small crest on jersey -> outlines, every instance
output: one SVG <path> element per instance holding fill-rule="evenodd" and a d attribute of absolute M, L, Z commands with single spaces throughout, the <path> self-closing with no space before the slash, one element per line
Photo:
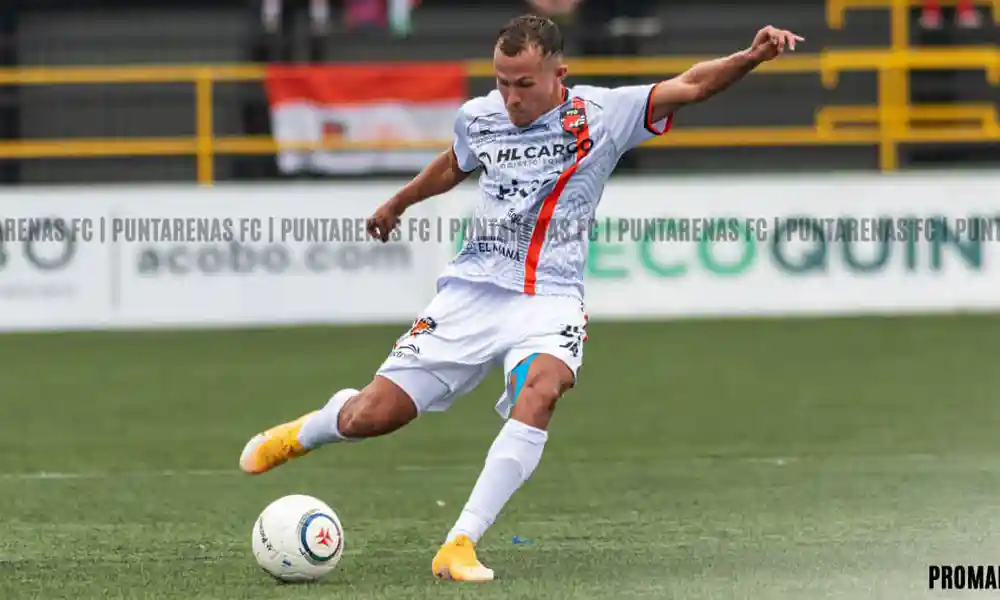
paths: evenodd
<path fill-rule="evenodd" d="M 587 118 L 585 110 L 582 107 L 574 106 L 563 111 L 560 115 L 563 129 L 566 132 L 574 136 L 578 136 L 587 126 Z"/>

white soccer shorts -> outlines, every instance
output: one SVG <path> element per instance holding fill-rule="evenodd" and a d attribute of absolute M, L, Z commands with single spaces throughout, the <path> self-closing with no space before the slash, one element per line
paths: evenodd
<path fill-rule="evenodd" d="M 452 280 L 440 290 L 406 333 L 401 336 L 377 373 L 398 385 L 412 398 L 420 412 L 439 412 L 447 410 L 457 397 L 470 392 L 482 382 L 491 368 L 502 365 L 506 384 L 495 409 L 504 419 L 508 418 L 526 374 L 530 358 L 535 354 L 550 354 L 563 361 L 576 377 L 582 364 L 583 344 L 586 338 L 587 315 L 581 302 L 569 296 L 529 295 L 488 284 Z"/>

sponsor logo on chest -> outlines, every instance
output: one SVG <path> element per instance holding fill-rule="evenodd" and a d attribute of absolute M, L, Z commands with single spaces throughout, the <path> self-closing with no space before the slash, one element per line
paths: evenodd
<path fill-rule="evenodd" d="M 593 139 L 587 138 L 581 142 L 573 141 L 558 141 L 553 140 L 545 142 L 514 145 L 499 145 L 480 152 L 478 156 L 484 164 L 504 169 L 528 166 L 536 166 L 560 164 L 574 160 L 582 145 L 583 152 L 589 152 L 593 145 Z"/>
<path fill-rule="evenodd" d="M 477 123 L 471 140 L 478 159 L 488 173 L 494 170 L 509 170 L 565 168 L 580 156 L 589 154 L 595 144 L 590 130 L 586 112 L 583 107 L 574 105 L 561 111 L 557 117 L 524 129 L 517 129 L 508 124 L 489 124 L 481 121 Z"/>

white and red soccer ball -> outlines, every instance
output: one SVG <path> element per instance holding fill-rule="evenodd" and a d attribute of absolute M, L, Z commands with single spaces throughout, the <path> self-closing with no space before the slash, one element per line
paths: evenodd
<path fill-rule="evenodd" d="M 327 504 L 313 497 L 304 495 L 289 495 L 274 501 L 264 509 L 254 524 L 252 535 L 252 547 L 254 556 L 262 569 L 279 580 L 292 583 L 316 581 L 335 569 L 344 553 L 344 532 L 338 516 Z"/>

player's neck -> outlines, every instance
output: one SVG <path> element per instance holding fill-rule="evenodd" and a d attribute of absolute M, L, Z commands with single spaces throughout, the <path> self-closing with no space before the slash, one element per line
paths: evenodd
<path fill-rule="evenodd" d="M 558 106 L 564 102 L 568 99 L 568 88 L 564 85 L 560 85 L 557 89 L 553 98 L 553 102 L 550 108 L 554 108 Z"/>
<path fill-rule="evenodd" d="M 549 104 L 544 114 L 553 110 L 568 99 L 568 88 L 561 84 L 556 90 L 550 100 Z"/>

